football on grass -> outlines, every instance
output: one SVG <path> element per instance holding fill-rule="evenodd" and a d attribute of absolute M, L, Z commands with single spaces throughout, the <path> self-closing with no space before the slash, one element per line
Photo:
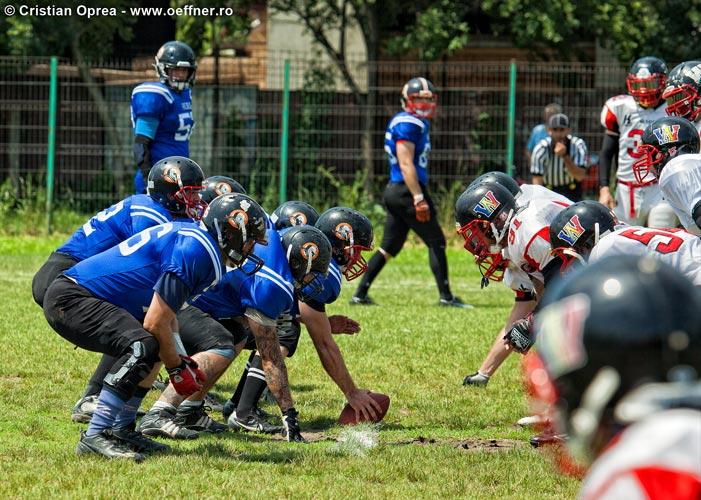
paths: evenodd
<path fill-rule="evenodd" d="M 359 419 L 356 419 L 355 411 L 350 404 L 346 403 L 338 419 L 339 423 L 343 425 L 351 425 L 369 421 L 359 414 Z M 370 392 L 369 395 L 378 403 L 381 408 L 381 411 L 377 418 L 371 421 L 376 423 L 381 421 L 385 417 L 390 405 L 390 399 L 387 395 L 379 393 Z"/>

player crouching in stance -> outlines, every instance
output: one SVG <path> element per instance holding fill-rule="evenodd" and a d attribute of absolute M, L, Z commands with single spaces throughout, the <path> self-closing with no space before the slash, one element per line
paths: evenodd
<path fill-rule="evenodd" d="M 545 286 L 561 265 L 553 257 L 548 239 L 548 226 L 555 216 L 567 206 L 567 202 L 555 199 L 535 198 L 520 209 L 513 194 L 499 183 L 484 183 L 467 189 L 456 202 L 456 224 L 465 241 L 464 248 L 475 256 L 475 260 L 482 274 L 482 286 L 486 286 L 490 281 L 502 281 L 516 293 L 515 302 L 504 327 L 498 334 L 488 354 L 478 372 L 465 377 L 462 385 L 473 385 L 484 386 L 511 352 L 513 347 L 503 339 L 514 328 L 520 328 L 520 321 L 526 319 L 534 309 Z"/>
<path fill-rule="evenodd" d="M 265 377 L 283 415 L 284 428 L 288 441 L 303 441 L 289 386 L 287 372 L 277 335 L 278 328 L 276 319 L 284 313 L 290 315 L 294 304 L 295 291 L 309 284 L 318 285 L 327 272 L 331 256 L 331 247 L 326 237 L 318 230 L 309 226 L 298 226 L 279 232 L 270 227 L 266 232 L 267 246 L 256 248 L 255 255 L 260 269 L 254 273 L 247 265 L 226 273 L 220 284 L 193 300 L 178 316 L 181 327 L 180 334 L 186 346 L 210 347 L 196 356 L 217 365 L 206 387 L 182 404 L 183 398 L 170 388 L 166 389 L 161 397 L 141 420 L 139 430 L 147 435 L 180 438 L 193 437 L 172 432 L 176 426 L 184 426 L 191 430 L 211 430 L 211 419 L 207 416 L 207 426 L 199 424 L 194 415 L 191 421 L 185 418 L 184 406 L 203 408 L 203 399 L 207 389 L 212 386 L 247 342 L 247 325 L 252 333 L 251 342 L 258 351 L 262 359 L 261 376 Z M 218 339 L 218 343 L 210 343 L 211 338 Z M 227 427 L 217 423 L 223 431 Z M 221 352 L 224 346 L 228 352 Z"/>
<path fill-rule="evenodd" d="M 200 390 L 205 378 L 195 361 L 177 352 L 173 333 L 177 328 L 176 313 L 189 297 L 200 294 L 220 281 L 227 265 L 237 267 L 245 261 L 257 242 L 265 242 L 265 212 L 254 200 L 244 195 L 233 194 L 219 197 L 208 207 L 202 223 L 171 222 L 147 229 L 104 252 L 82 261 L 57 278 L 46 292 L 43 308 L 47 321 L 61 336 L 78 347 L 115 356 L 118 360 L 107 375 L 88 429 L 81 436 L 77 449 L 78 454 L 96 454 L 111 458 L 144 459 L 144 453 L 168 449 L 134 431 L 137 410 L 161 363 L 165 364 L 173 388 L 186 397 Z"/>
<path fill-rule="evenodd" d="M 650 257 L 611 256 L 574 272 L 545 293 L 542 310 L 536 315 L 537 332 L 536 353 L 530 354 L 526 364 L 528 382 L 537 404 L 548 409 L 559 430 L 570 435 L 567 445 L 571 456 L 557 456 L 559 464 L 569 471 L 589 467 L 579 495 L 582 499 L 637 498 L 689 500 L 701 498 L 701 382 L 699 378 L 699 361 L 701 357 L 701 302 L 693 284 L 676 270 Z"/>
<path fill-rule="evenodd" d="M 637 150 L 638 160 L 632 165 L 637 182 L 659 181 L 660 189 L 666 201 L 672 208 L 686 230 L 697 235 L 701 235 L 701 161 L 699 133 L 693 124 L 684 118 L 674 117 L 665 117 L 655 121 L 646 128 Z"/>

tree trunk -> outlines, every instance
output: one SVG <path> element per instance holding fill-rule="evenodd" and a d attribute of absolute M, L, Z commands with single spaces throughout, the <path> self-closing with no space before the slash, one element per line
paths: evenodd
<path fill-rule="evenodd" d="M 377 63 L 379 50 L 379 36 L 378 21 L 374 6 L 367 6 L 364 13 L 367 21 L 363 30 L 367 54 L 367 97 L 365 101 L 364 120 L 362 142 L 363 167 L 365 174 L 365 191 L 371 198 L 375 198 L 374 180 L 373 141 L 375 110 L 377 105 L 378 71 Z"/>

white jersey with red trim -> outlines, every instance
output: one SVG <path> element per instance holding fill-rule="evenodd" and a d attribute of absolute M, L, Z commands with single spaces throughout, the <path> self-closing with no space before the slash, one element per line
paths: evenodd
<path fill-rule="evenodd" d="M 525 207 L 530 201 L 537 199 L 542 200 L 550 200 L 570 204 L 574 203 L 564 196 L 549 189 L 544 186 L 535 184 L 521 184 L 520 189 L 521 193 L 516 197 L 517 207 Z"/>
<path fill-rule="evenodd" d="M 579 495 L 582 500 L 624 499 L 629 500 L 650 499 L 698 500 L 701 496 L 701 411 L 689 409 L 674 409 L 657 413 L 625 429 L 617 439 L 593 464 L 584 480 Z"/>
<path fill-rule="evenodd" d="M 543 283 L 542 270 L 552 259 L 549 235 L 549 226 L 559 212 L 571 204 L 569 200 L 565 202 L 538 198 L 532 200 L 514 216 L 510 224 L 507 236 L 507 246 L 502 251 L 504 258 L 509 260 L 509 272 L 504 275 L 505 284 L 515 290 L 526 291 L 533 291 L 532 282 L 529 289 L 526 278 L 534 277 Z"/>
<path fill-rule="evenodd" d="M 697 286 L 701 286 L 701 241 L 699 237 L 679 229 L 655 229 L 636 226 L 617 226 L 615 231 L 602 237 L 592 250 L 588 260 L 590 264 L 610 255 L 629 255 L 638 256 L 649 255 L 673 267 L 689 278 Z"/>
<path fill-rule="evenodd" d="M 660 174 L 659 181 L 660 188 L 666 201 L 670 204 L 683 226 L 690 232 L 696 235 L 701 235 L 701 229 L 695 224 L 691 212 L 696 204 L 701 201 L 701 154 L 685 154 L 674 158 L 665 165 Z"/>
<path fill-rule="evenodd" d="M 606 129 L 606 133 L 618 136 L 619 152 L 617 166 L 617 179 L 627 182 L 635 182 L 632 165 L 640 157 L 636 150 L 646 126 L 660 118 L 667 117 L 665 100 L 657 108 L 644 108 L 638 105 L 632 96 L 625 94 L 613 97 L 607 100 L 601 112 L 601 123 Z"/>

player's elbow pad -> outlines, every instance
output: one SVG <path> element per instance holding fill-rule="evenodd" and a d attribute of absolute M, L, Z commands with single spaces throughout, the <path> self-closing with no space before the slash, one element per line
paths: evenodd
<path fill-rule="evenodd" d="M 701 228 L 701 199 L 700 201 L 696 203 L 692 210 L 692 217 L 696 225 L 700 230 Z"/>

